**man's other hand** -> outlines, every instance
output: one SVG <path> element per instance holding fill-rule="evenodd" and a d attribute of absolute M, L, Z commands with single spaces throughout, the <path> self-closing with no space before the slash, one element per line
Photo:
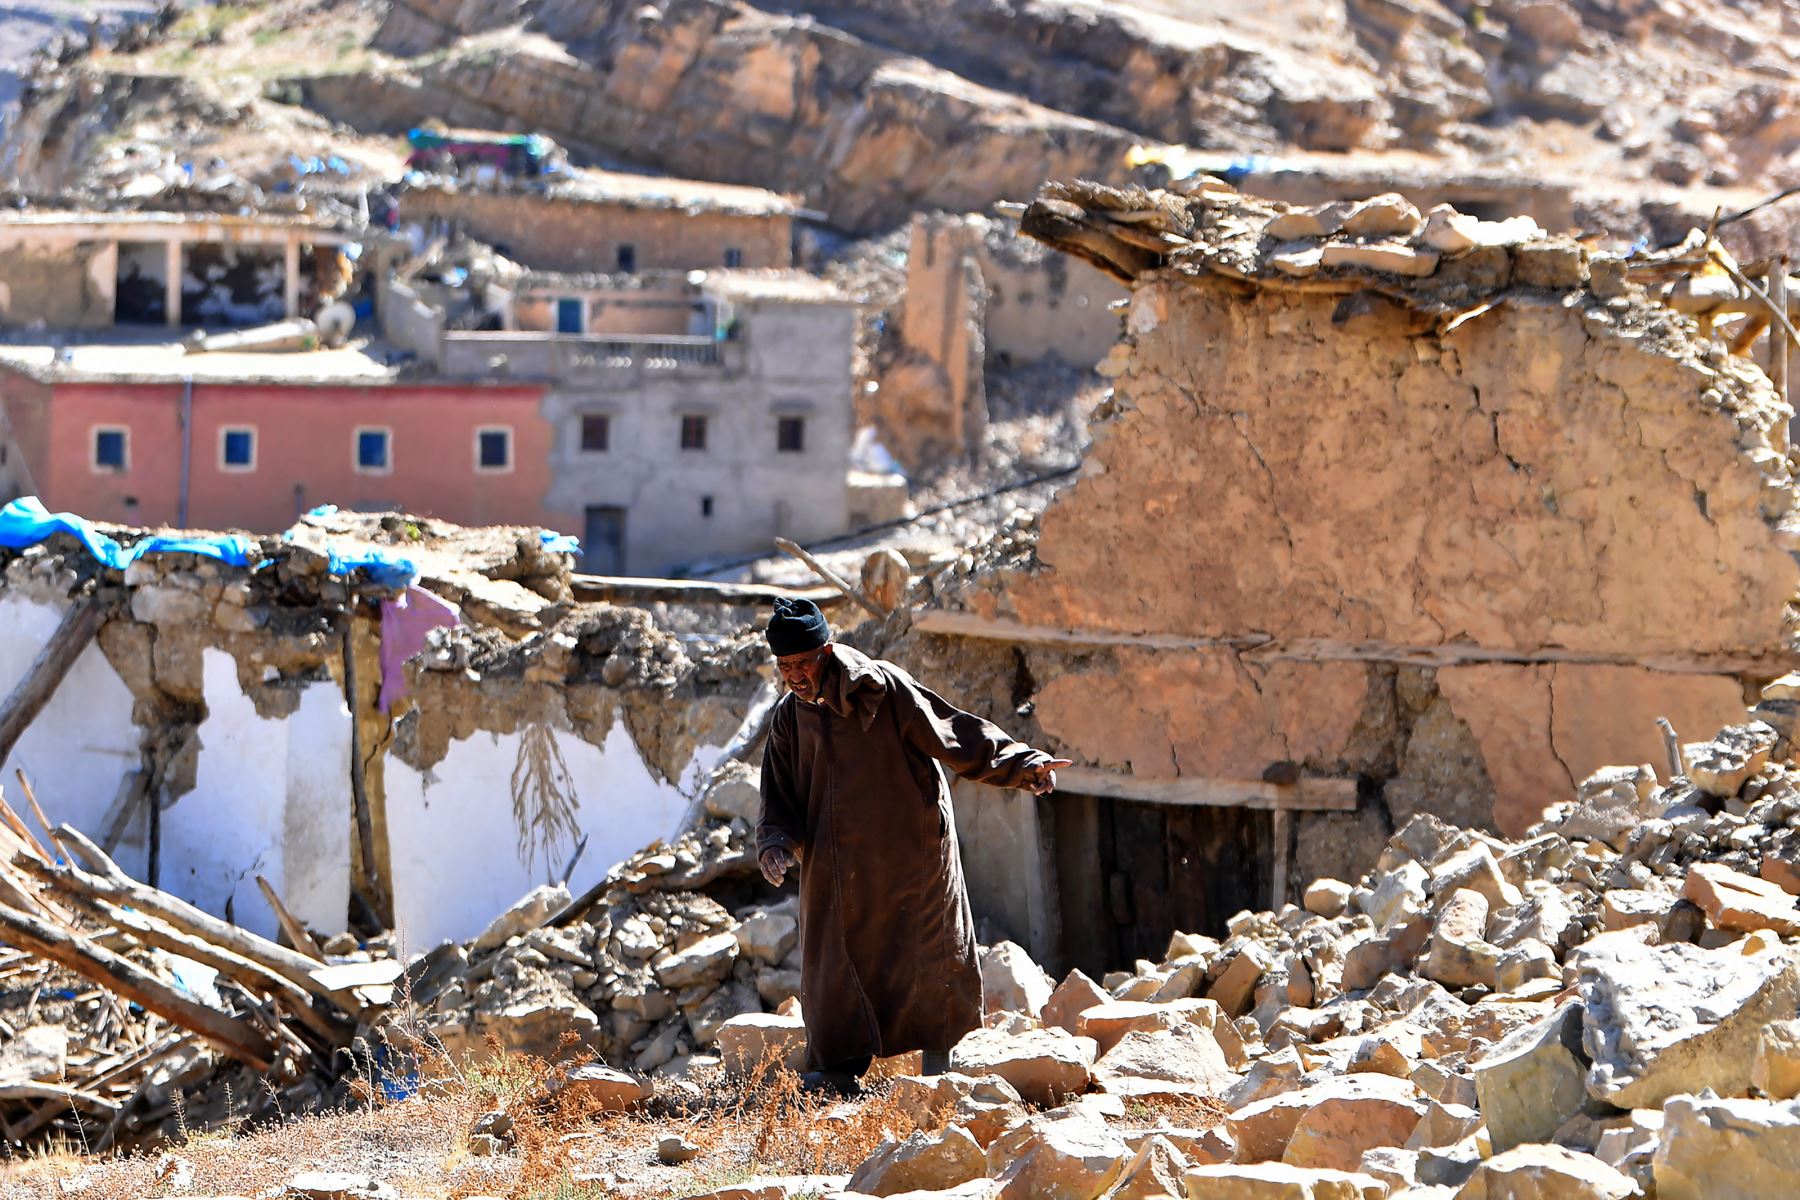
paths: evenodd
<path fill-rule="evenodd" d="M 761 872 L 766 881 L 773 887 L 782 887 L 787 872 L 797 865 L 798 860 L 794 854 L 786 848 L 773 846 L 761 851 L 758 861 Z"/>
<path fill-rule="evenodd" d="M 1045 795 L 1055 790 L 1056 784 L 1055 770 L 1059 768 L 1073 765 L 1072 760 L 1053 759 L 1026 769 L 1026 779 L 1029 787 L 1036 795 Z"/>

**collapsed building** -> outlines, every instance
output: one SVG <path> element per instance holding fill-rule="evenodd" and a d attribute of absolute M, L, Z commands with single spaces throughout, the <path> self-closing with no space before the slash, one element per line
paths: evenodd
<path fill-rule="evenodd" d="M 927 582 L 930 595 L 888 629 L 888 652 L 1029 740 L 1077 761 L 1054 800 L 962 787 L 969 855 L 1014 863 L 1007 873 L 971 873 L 980 909 L 1040 958 L 1095 969 L 1150 953 L 1171 927 L 1216 930 L 1237 910 L 1285 901 L 1297 880 L 1365 870 L 1388 835 L 1418 812 L 1515 835 L 1601 764 L 1665 761 L 1659 717 L 1680 731 L 1710 730 L 1739 717 L 1755 688 L 1793 665 L 1797 532 L 1785 405 L 1763 370 L 1696 327 L 1691 285 L 1646 290 L 1646 277 L 1696 270 L 1732 284 L 1695 237 L 1681 253 L 1637 261 L 1594 254 L 1575 241 L 1437 209 L 1428 220 L 1398 197 L 1296 210 L 1243 196 L 1213 180 L 1187 194 L 1052 184 L 1023 216 L 1023 231 L 1107 270 L 1133 288 L 1122 341 L 1102 370 L 1116 377 L 1080 476 L 1047 506 Z"/>

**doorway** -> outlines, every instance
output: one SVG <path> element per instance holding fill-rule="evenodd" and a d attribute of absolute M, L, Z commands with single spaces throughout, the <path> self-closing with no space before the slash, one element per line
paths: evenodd
<path fill-rule="evenodd" d="M 617 576 L 625 574 L 626 561 L 625 546 L 625 528 L 626 508 L 613 506 L 588 506 L 585 511 L 583 545 L 583 570 L 589 574 Z"/>
<path fill-rule="evenodd" d="M 1064 968 L 1078 967 L 1097 980 L 1110 970 L 1127 969 L 1140 957 L 1159 962 L 1175 930 L 1224 938 L 1229 917 L 1242 910 L 1267 908 L 1274 877 L 1274 825 L 1272 812 L 1236 807 L 1158 804 L 1060 793 L 1054 799 L 1054 846 Z"/>

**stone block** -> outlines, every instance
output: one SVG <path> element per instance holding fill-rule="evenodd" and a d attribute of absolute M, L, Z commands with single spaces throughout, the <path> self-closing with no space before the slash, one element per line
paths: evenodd
<path fill-rule="evenodd" d="M 1023 948 L 1010 941 L 1003 941 L 982 950 L 980 957 L 984 1012 L 1018 1012 L 1033 1017 L 1039 1017 L 1055 989 L 1048 977 Z"/>
<path fill-rule="evenodd" d="M 973 1075 L 994 1074 L 1013 1086 L 1026 1101 L 1041 1105 L 1052 1105 L 1087 1091 L 1092 1081 L 1092 1068 L 1098 1053 L 1093 1039 L 1071 1035 L 1059 1029 L 1041 1029 L 1013 1035 L 996 1030 L 978 1029 L 965 1036 L 952 1051 L 951 1064 L 954 1070 Z"/>
<path fill-rule="evenodd" d="M 1639 1192 L 1634 1180 L 1591 1156 L 1555 1145 L 1534 1144 L 1521 1146 L 1496 1154 L 1480 1164 L 1455 1196 L 1457 1200 L 1626 1200 Z"/>
<path fill-rule="evenodd" d="M 748 1013 L 727 1020 L 717 1030 L 714 1041 L 724 1071 L 737 1075 L 749 1075 L 766 1063 L 798 1070 L 804 1061 L 807 1043 L 806 1030 L 801 1016 L 773 1013 Z"/>
<path fill-rule="evenodd" d="M 1548 1141 L 1562 1124 L 1580 1112 L 1587 1101 L 1587 1065 L 1581 1056 L 1582 1011 L 1579 1005 L 1568 1002 L 1541 1022 L 1519 1029 L 1489 1049 L 1472 1064 L 1481 1113 L 1485 1117 L 1493 1150 L 1504 1151 L 1525 1143 Z"/>
<path fill-rule="evenodd" d="M 1187 1177 L 1187 1200 L 1384 1200 L 1388 1193 L 1387 1185 L 1375 1177 L 1359 1173 L 1297 1167 L 1282 1163 L 1224 1164 L 1190 1168 Z"/>
<path fill-rule="evenodd" d="M 1698 906 L 1717 929 L 1744 932 L 1766 929 L 1784 935 L 1800 934 L 1800 908 L 1796 908 L 1795 898 L 1777 884 L 1743 874 L 1717 863 L 1696 863 L 1689 867 L 1681 896 Z"/>
<path fill-rule="evenodd" d="M 941 1191 L 987 1175 L 985 1150 L 968 1131 L 954 1124 L 936 1131 L 918 1130 L 903 1140 L 889 1140 L 856 1170 L 846 1187 L 849 1191 L 872 1196 L 884 1197 L 908 1191 Z"/>
<path fill-rule="evenodd" d="M 1759 1200 L 1800 1195 L 1800 1103 L 1683 1095 L 1670 1098 L 1663 1106 L 1664 1127 L 1652 1160 L 1657 1200 Z"/>

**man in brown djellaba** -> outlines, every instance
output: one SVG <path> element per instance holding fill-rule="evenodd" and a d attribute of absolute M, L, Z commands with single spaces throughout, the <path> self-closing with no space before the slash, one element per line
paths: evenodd
<path fill-rule="evenodd" d="M 801 1078 L 808 1089 L 854 1092 L 873 1058 L 923 1050 L 927 1072 L 944 1071 L 950 1049 L 981 1022 L 982 997 L 976 944 L 944 767 L 966 779 L 1045 794 L 1055 787 L 1055 769 L 1070 764 L 1014 740 L 994 724 L 953 706 L 895 666 L 836 643 L 820 610 L 808 600 L 778 600 L 766 634 L 787 690 L 774 711 L 761 774 L 763 809 L 757 832 L 759 866 L 773 887 L 799 867 L 802 956 L 801 1004 L 808 1037 L 807 1071 Z"/>

